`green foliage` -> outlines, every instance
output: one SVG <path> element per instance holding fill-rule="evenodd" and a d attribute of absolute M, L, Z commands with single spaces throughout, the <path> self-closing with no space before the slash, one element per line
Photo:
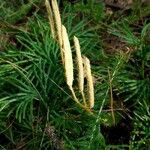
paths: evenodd
<path fill-rule="evenodd" d="M 19 21 L 25 17 L 33 7 L 33 3 L 34 5 L 37 4 L 38 4 L 42 1 L 38 0 L 27 1 L 25 0 L 19 0 L 16 2 L 15 0 L 5 1 L 1 2 L 2 0 L 0 2 L 1 6 L 0 4 L 0 19 L 6 22 L 12 23 L 13 24 Z"/>
<path fill-rule="evenodd" d="M 64 73 L 60 56 L 60 51 L 57 42 L 52 39 L 48 21 L 35 13 L 26 24 L 26 28 L 19 29 L 15 29 L 14 37 L 15 45 L 8 45 L 4 51 L 1 51 L 0 62 L 1 69 L 0 70 L 0 149 L 17 149 L 21 148 L 28 149 L 48 149 L 83 150 L 116 149 L 120 150 L 127 149 L 149 149 L 150 135 L 150 130 L 149 126 L 150 122 L 150 104 L 149 100 L 150 86 L 150 48 L 149 41 L 150 25 L 146 21 L 144 26 L 140 30 L 140 34 L 135 34 L 135 32 L 130 26 L 127 21 L 121 22 L 115 22 L 107 28 L 109 32 L 124 41 L 131 51 L 108 55 L 101 51 L 101 47 L 98 34 L 94 30 L 92 25 L 99 24 L 104 16 L 104 7 L 102 3 L 97 4 L 92 0 L 86 5 L 77 2 L 74 6 L 68 4 L 62 13 L 63 19 L 63 24 L 66 26 L 72 46 L 72 41 L 74 34 L 78 37 L 80 41 L 82 53 L 90 58 L 92 66 L 92 70 L 94 78 L 95 96 L 95 104 L 92 115 L 86 113 L 73 102 L 71 95 L 66 85 L 64 77 Z M 133 127 L 129 144 L 114 145 L 107 142 L 109 140 L 102 133 L 101 125 L 110 128 L 116 127 L 125 116 L 130 116 Z M 13 22 L 25 15 L 31 7 L 27 5 L 27 1 L 19 1 L 14 6 L 6 8 L 13 0 L 9 2 L 2 2 L 0 7 L 2 10 L 0 16 L 4 21 L 11 20 Z M 110 91 L 112 87 L 113 95 L 113 113 L 110 108 L 111 104 L 111 96 Z M 26 8 L 21 10 L 21 15 L 16 10 L 20 5 L 27 6 Z M 12 12 L 16 12 L 19 14 L 12 18 L 11 17 Z M 111 114 L 114 113 L 115 123 Z M 91 19 L 92 23 L 88 24 Z M 110 88 L 110 81 L 112 85 Z"/>
<path fill-rule="evenodd" d="M 44 132 L 44 125 L 47 121 L 47 113 L 48 111 L 52 112 L 55 108 L 55 111 L 61 109 L 61 100 L 63 95 L 65 95 L 59 85 L 64 84 L 63 79 L 63 74 L 61 65 L 59 59 L 59 48 L 50 36 L 50 32 L 48 24 L 37 18 L 36 25 L 34 20 L 29 21 L 30 32 L 21 31 L 15 36 L 20 44 L 20 47 L 11 47 L 1 54 L 0 63 L 2 67 L 0 73 L 1 86 L 0 90 L 1 92 L 0 103 L 1 107 L 0 112 L 6 114 L 7 119 L 11 121 L 12 116 L 14 121 L 12 127 L 16 127 L 11 130 L 13 139 L 16 140 L 10 145 L 9 150 L 14 144 L 14 147 L 23 135 L 24 138 L 27 136 L 32 135 L 28 140 L 32 142 L 27 144 L 27 148 L 31 143 L 31 147 L 37 146 L 38 149 Z M 1 132 L 6 133 L 5 136 L 10 128 L 8 124 L 8 130 L 4 131 L 5 127 L 4 126 L 1 128 Z M 56 108 L 54 107 L 58 102 L 59 101 L 60 105 Z M 48 142 L 48 139 L 45 141 L 46 136 L 42 141 Z M 22 132 L 22 135 L 17 134 L 17 132 Z M 37 140 L 38 142 L 37 144 L 33 143 Z M 40 121 L 45 122 L 42 125 Z M 27 131 L 29 128 L 29 134 Z M 14 129 L 17 128 L 17 130 Z"/>
<path fill-rule="evenodd" d="M 18 148 L 20 144 L 27 149 L 35 148 L 36 149 L 48 149 L 55 148 L 59 145 L 63 145 L 64 149 L 83 149 L 89 145 L 88 140 L 90 137 L 93 124 L 95 119 L 84 112 L 73 103 L 70 96 L 65 82 L 63 70 L 60 57 L 60 51 L 56 42 L 52 39 L 48 22 L 36 14 L 35 17 L 31 18 L 27 24 L 28 30 L 18 30 L 16 34 L 17 46 L 8 46 L 6 51 L 1 53 L 0 64 L 1 65 L 0 76 L 1 85 L 0 89 L 1 93 L 0 100 L 0 109 L 1 117 L 0 136 L 4 135 L 4 143 L 0 143 L 4 148 L 9 149 Z M 90 33 L 91 37 L 90 38 L 88 30 L 78 35 L 84 48 L 85 41 L 93 37 L 92 32 Z M 83 21 L 75 26 L 71 31 L 70 24 L 66 27 L 70 28 L 69 34 L 74 33 L 81 30 L 82 31 L 85 26 Z M 92 47 L 86 43 L 85 47 L 94 48 L 95 44 Z M 68 18 L 71 23 L 74 18 L 74 16 Z M 100 139 L 98 134 L 98 139 Z"/>
<path fill-rule="evenodd" d="M 80 12 L 85 18 L 88 17 L 88 18 L 96 23 L 100 22 L 103 18 L 104 16 L 104 4 L 101 2 L 94 2 L 93 0 L 89 0 L 91 1 L 88 1 L 86 5 L 81 2 L 76 4 L 75 3 L 74 10 L 74 11 L 79 13 Z"/>
<path fill-rule="evenodd" d="M 149 103 L 150 95 L 149 97 L 150 89 L 150 75 L 148 69 L 150 65 L 150 59 L 149 55 L 150 47 L 147 43 L 146 41 L 150 39 L 149 35 L 150 31 L 150 24 L 145 24 L 139 36 L 135 36 L 134 34 L 128 26 L 124 25 L 123 29 L 119 27 L 119 30 L 112 33 L 120 37 L 127 42 L 130 46 L 134 46 L 136 48 L 131 54 L 127 62 L 127 64 L 122 71 L 122 72 L 119 77 L 119 83 L 116 88 L 118 92 L 118 95 L 123 96 L 127 102 L 132 106 L 128 106 L 133 109 L 134 107 L 133 116 L 133 127 L 134 129 L 132 133 L 132 140 L 131 140 L 135 145 L 131 148 L 136 149 L 140 149 L 142 145 L 142 147 L 148 148 L 149 138 L 150 140 L 149 133 L 149 126 L 150 122 L 149 117 Z"/>
<path fill-rule="evenodd" d="M 89 28 L 88 20 L 85 18 L 81 19 L 74 10 L 74 7 L 68 4 L 65 8 L 63 12 L 62 13 L 62 21 L 66 28 L 67 28 L 69 36 L 70 41 L 71 39 L 71 44 L 73 40 L 73 36 L 77 36 L 79 40 L 81 48 L 81 52 L 90 58 L 94 60 L 96 60 L 100 58 L 101 53 L 99 53 L 99 50 L 97 50 L 99 46 L 98 35 L 93 28 Z M 92 47 L 91 45 L 92 42 Z"/>
<path fill-rule="evenodd" d="M 137 103 L 138 99 L 144 98 L 149 99 L 148 93 L 149 91 L 149 72 L 148 74 L 147 69 L 149 66 L 149 45 L 146 44 L 146 41 L 150 38 L 147 36 L 149 32 L 148 28 L 150 24 L 146 24 L 143 29 L 142 28 L 141 35 L 138 37 L 136 37 L 126 25 L 121 31 L 121 32 L 114 32 L 112 33 L 118 36 L 127 42 L 130 46 L 133 46 L 137 49 L 132 52 L 131 51 L 131 56 L 129 57 L 128 64 L 124 69 L 123 71 L 124 75 L 120 75 L 120 80 L 123 87 L 119 87 L 119 91 L 123 94 L 127 96 L 126 100 L 133 98 L 133 96 Z M 122 82 L 125 81 L 125 83 Z"/>
<path fill-rule="evenodd" d="M 141 100 L 143 101 L 139 102 L 134 113 L 134 120 L 133 118 L 134 124 L 134 130 L 132 132 L 132 137 L 131 141 L 132 149 L 139 149 L 143 148 L 144 150 L 149 149 L 150 137 L 150 126 L 149 128 L 150 120 L 150 103 L 145 101 L 146 100 Z"/>

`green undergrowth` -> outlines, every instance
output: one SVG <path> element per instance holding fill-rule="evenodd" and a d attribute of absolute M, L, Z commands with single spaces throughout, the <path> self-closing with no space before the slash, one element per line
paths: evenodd
<path fill-rule="evenodd" d="M 65 149 L 84 149 L 89 147 L 89 141 L 91 137 L 91 132 L 93 129 L 93 124 L 95 121 L 95 116 L 92 116 L 86 113 L 80 108 L 74 104 L 68 90 L 65 82 L 61 59 L 60 58 L 60 51 L 56 42 L 52 39 L 48 22 L 37 15 L 35 17 L 31 18 L 27 24 L 28 30 L 18 29 L 14 35 L 15 45 L 6 46 L 5 50 L 1 52 L 0 65 L 1 63 L 0 79 L 1 89 L 0 87 L 1 95 L 0 100 L 1 110 L 0 108 L 1 116 L 0 134 L 3 139 L 0 144 L 2 148 L 9 149 L 14 149 L 20 146 L 30 149 L 34 147 L 34 149 L 57 149 L 57 147 L 62 147 Z M 89 53 L 92 48 L 89 44 L 84 42 L 88 39 L 92 39 L 92 33 L 84 31 L 84 32 L 77 35 L 81 41 L 81 46 L 87 49 L 89 46 Z M 94 135 L 98 139 L 92 139 L 90 145 L 95 141 L 99 142 L 94 146 L 98 148 L 101 143 L 102 136 L 99 131 L 99 126 L 97 123 Z M 77 24 L 70 33 L 76 32 L 81 29 L 82 32 L 84 25 L 83 22 Z M 93 48 L 96 46 L 93 43 Z"/>
<path fill-rule="evenodd" d="M 5 26 L 1 31 L 3 37 L 7 36 L 5 44 L 1 42 L 3 49 L 0 53 L 0 145 L 0 149 L 43 149 L 85 150 L 97 150 L 101 149 L 112 150 L 124 150 L 128 149 L 135 150 L 143 149 L 148 150 L 150 141 L 150 106 L 149 97 L 150 89 L 150 47 L 149 43 L 150 37 L 150 25 L 147 21 L 135 32 L 134 28 L 127 20 L 121 22 L 117 21 L 113 21 L 109 24 L 103 27 L 102 26 L 104 20 L 109 21 L 105 18 L 104 11 L 104 6 L 101 2 L 99 7 L 92 2 L 85 5 L 78 3 L 74 5 L 67 5 L 62 12 L 62 21 L 67 28 L 70 40 L 72 46 L 72 40 L 74 35 L 78 37 L 81 45 L 81 50 L 82 54 L 88 56 L 91 62 L 95 91 L 95 105 L 92 111 L 92 115 L 87 113 L 83 109 L 76 105 L 72 99 L 71 94 L 66 84 L 60 54 L 60 50 L 57 41 L 51 38 L 51 33 L 47 17 L 42 14 L 33 13 L 31 17 L 25 22 L 22 28 L 9 25 L 9 29 Z M 126 45 L 128 51 L 120 51 L 112 54 L 106 53 L 102 45 L 103 37 L 99 34 L 103 32 L 112 35 L 122 40 Z M 8 20 L 7 13 L 3 10 L 6 15 L 4 19 Z M 1 6 L 7 6 L 4 1 Z M 76 85 L 76 78 L 73 84 Z M 102 14 L 98 15 L 99 10 Z M 94 27 L 96 23 L 98 28 Z M 74 49 L 72 48 L 74 57 Z M 6 11 L 13 8 L 8 8 Z M 74 71 L 76 74 L 76 67 Z M 118 135 L 117 129 L 120 133 Z"/>

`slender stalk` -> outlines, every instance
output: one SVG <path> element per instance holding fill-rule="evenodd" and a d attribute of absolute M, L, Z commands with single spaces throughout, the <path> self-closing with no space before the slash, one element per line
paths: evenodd
<path fill-rule="evenodd" d="M 112 81 L 109 69 L 108 70 L 109 80 L 110 94 L 110 107 L 113 121 L 114 126 L 115 125 L 115 121 L 114 108 L 113 104 L 114 104 L 113 98 L 112 85 Z"/>

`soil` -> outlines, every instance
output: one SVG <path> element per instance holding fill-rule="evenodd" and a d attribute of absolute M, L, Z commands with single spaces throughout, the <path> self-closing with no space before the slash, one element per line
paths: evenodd
<path fill-rule="evenodd" d="M 106 140 L 106 144 L 118 145 L 119 143 L 119 145 L 124 144 L 129 144 L 130 138 L 130 134 L 132 130 L 132 126 L 131 121 L 129 117 L 126 117 L 120 121 L 117 125 L 110 127 L 102 125 L 104 126 L 101 126 L 101 131 L 104 136 Z"/>

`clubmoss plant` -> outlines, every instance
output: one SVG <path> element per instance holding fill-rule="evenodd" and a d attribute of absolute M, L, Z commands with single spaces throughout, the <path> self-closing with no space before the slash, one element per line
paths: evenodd
<path fill-rule="evenodd" d="M 17 149 L 21 147 L 27 149 L 52 149 L 57 147 L 55 140 L 56 139 L 58 143 L 63 143 L 64 147 L 72 149 L 83 148 L 87 147 L 94 118 L 91 114 L 91 110 L 89 106 L 85 106 L 81 95 L 79 95 L 80 91 L 74 84 L 73 88 L 75 95 L 80 103 L 75 103 L 71 95 L 65 79 L 66 75 L 64 77 L 63 75 L 65 68 L 61 57 L 57 29 L 55 29 L 55 39 L 53 38 L 51 30 L 47 21 L 42 17 L 40 15 L 34 14 L 26 24 L 26 29 L 15 28 L 13 35 L 14 45 L 8 45 L 6 51 L 2 51 L 0 61 L 1 68 L 0 73 L 0 90 L 1 94 L 0 99 L 0 119 L 1 123 L 0 128 L 0 139 L 0 146 L 4 149 Z M 82 31 L 85 26 L 84 22 L 79 23 L 70 32 L 63 30 L 68 39 L 61 37 L 63 41 L 66 41 L 64 45 L 70 44 L 69 38 L 68 34 L 73 33 L 76 31 Z M 89 33 L 85 31 L 79 33 L 81 45 L 85 48 L 87 46 L 93 48 L 87 42 L 85 47 L 84 45 L 87 37 L 90 39 Z M 71 50 L 75 50 L 74 44 L 70 46 Z M 51 129 L 51 126 L 55 128 L 50 133 L 48 129 Z M 70 15 L 68 23 L 73 20 Z M 74 62 L 72 66 L 76 66 Z M 85 91 L 88 90 L 84 86 Z M 75 71 L 76 67 L 72 70 Z M 78 104 L 81 107 L 77 107 Z M 89 103 L 87 99 L 87 104 Z"/>
<path fill-rule="evenodd" d="M 75 36 L 74 40 L 75 48 L 77 52 L 77 54 L 78 60 L 77 58 L 79 68 L 78 69 L 79 75 L 81 76 L 79 82 L 82 84 L 79 84 L 79 91 L 81 91 L 82 96 L 84 104 L 81 104 L 76 95 L 73 89 L 73 81 L 74 77 L 73 72 L 73 64 L 72 53 L 70 44 L 68 36 L 66 29 L 62 24 L 61 21 L 57 1 L 55 0 L 51 2 L 52 4 L 52 12 L 54 13 L 54 18 L 56 25 L 57 31 L 57 35 L 59 44 L 61 51 L 62 56 L 62 60 L 65 70 L 66 81 L 68 86 L 72 93 L 74 99 L 78 104 L 89 112 L 88 108 L 86 104 L 85 99 L 83 92 L 83 72 L 83 68 L 81 68 L 83 65 L 81 61 L 81 54 L 79 46 L 81 46 L 80 45 L 77 38 Z M 84 60 L 85 70 L 85 75 L 87 79 L 88 85 L 88 92 L 87 92 L 89 96 L 88 99 L 89 104 L 89 108 L 93 108 L 94 106 L 94 93 L 93 82 L 92 78 L 90 65 L 89 61 L 85 56 Z M 52 18 L 50 13 L 49 12 L 51 12 L 51 9 L 50 6 L 45 6 L 50 9 L 48 12 L 49 15 L 50 15 L 49 18 Z M 52 25 L 50 25 L 52 32 L 53 30 L 53 20 L 51 21 Z M 45 5 L 49 5 L 47 1 L 46 1 Z"/>

